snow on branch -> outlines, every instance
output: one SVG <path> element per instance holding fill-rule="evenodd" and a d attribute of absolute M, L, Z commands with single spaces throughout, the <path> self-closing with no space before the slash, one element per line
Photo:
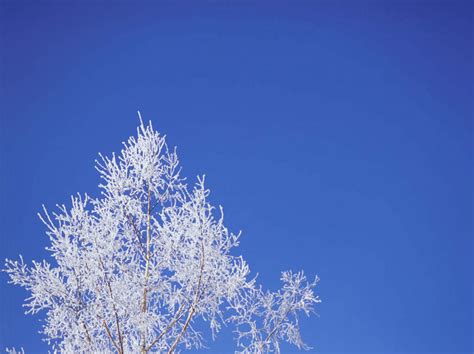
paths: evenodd
<path fill-rule="evenodd" d="M 17 261 L 7 259 L 3 271 L 9 275 L 11 283 L 25 288 L 30 293 L 25 303 L 26 313 L 45 311 L 46 317 L 42 332 L 53 350 L 64 352 L 165 352 L 170 353 L 193 348 L 203 348 L 207 330 L 215 337 L 224 326 L 235 325 L 237 351 L 245 353 L 280 352 L 280 342 L 287 342 L 301 349 L 309 349 L 300 336 L 299 314 L 310 315 L 320 300 L 313 291 L 319 279 L 309 282 L 303 272 L 283 272 L 281 278 L 283 285 L 277 292 L 264 291 L 250 275 L 249 267 L 242 257 L 234 255 L 233 249 L 238 246 L 240 234 L 231 233 L 225 225 L 222 206 L 216 209 L 208 202 L 209 192 L 205 185 L 205 176 L 198 177 L 196 184 L 190 187 L 180 175 L 179 161 L 175 149 L 169 149 L 163 136 L 154 130 L 151 123 L 144 125 L 141 115 L 137 135 L 124 142 L 121 152 L 108 157 L 100 154 L 95 166 L 101 179 L 99 197 L 72 195 L 70 206 L 58 205 L 55 212 L 49 212 L 45 206 L 39 216 L 45 225 L 50 242 L 48 249 L 54 262 L 33 262 L 30 267 L 25 264 L 22 257 Z"/>

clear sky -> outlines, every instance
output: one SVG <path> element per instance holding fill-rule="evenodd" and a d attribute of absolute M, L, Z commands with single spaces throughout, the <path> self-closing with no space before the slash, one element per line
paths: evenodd
<path fill-rule="evenodd" d="M 318 310 L 320 317 L 302 321 L 302 336 L 321 353 L 473 352 L 473 321 L 472 129 L 473 117 L 473 3 L 469 1 L 244 1 L 182 2 L 54 1 L 0 1 L 1 118 L 0 134 L 1 154 L 0 186 L 1 258 L 15 258 L 20 252 L 26 260 L 46 258 L 47 237 L 36 213 L 44 202 L 49 207 L 68 201 L 69 195 L 81 191 L 97 196 L 98 177 L 93 165 L 98 152 L 119 151 L 122 140 L 135 133 L 137 108 L 178 148 L 184 174 L 191 179 L 205 172 L 214 204 L 223 204 L 229 228 L 244 231 L 240 249 L 263 284 L 274 290 L 279 284 L 279 270 L 304 269 L 308 275 L 322 278 L 317 290 L 323 301 Z M 40 340 L 38 317 L 24 316 L 21 304 L 27 293 L 6 283 L 7 276 L 0 274 L 0 346 L 22 346 L 29 352 L 45 352 L 47 348 Z M 231 332 L 210 343 L 211 352 L 231 352 Z"/>

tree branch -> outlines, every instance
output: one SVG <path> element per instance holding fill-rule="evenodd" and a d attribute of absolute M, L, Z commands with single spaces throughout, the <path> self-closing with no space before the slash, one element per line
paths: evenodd
<path fill-rule="evenodd" d="M 259 353 L 262 353 L 264 347 L 271 338 L 276 332 L 283 322 L 288 314 L 291 312 L 292 308 L 290 307 L 280 319 L 273 329 L 267 336 L 263 342 L 261 344 L 259 349 Z"/>
<path fill-rule="evenodd" d="M 86 337 L 88 341 L 89 345 L 93 346 L 92 345 L 92 340 L 90 336 L 89 332 L 85 323 L 83 322 L 82 321 L 83 325 L 86 335 Z"/>
<path fill-rule="evenodd" d="M 138 240 L 140 247 L 142 251 L 142 254 L 145 254 L 145 250 L 143 244 L 141 240 L 141 235 L 135 224 L 132 219 L 132 217 L 130 214 L 126 214 L 127 218 L 129 222 L 132 226 L 135 232 L 137 240 Z"/>
<path fill-rule="evenodd" d="M 147 218 L 146 241 L 146 254 L 145 258 L 146 260 L 145 271 L 144 288 L 143 293 L 142 312 L 145 313 L 147 312 L 147 302 L 148 284 L 150 261 L 150 247 L 151 237 L 150 233 L 151 227 L 151 196 L 150 183 L 148 180 L 147 203 Z M 142 349 L 142 353 L 146 353 L 146 331 L 143 335 Z"/>
<path fill-rule="evenodd" d="M 200 296 L 201 288 L 202 277 L 204 269 L 204 246 L 202 241 L 201 244 L 201 258 L 200 273 L 197 286 L 195 298 L 193 302 L 190 307 L 190 310 L 184 325 L 181 331 L 178 336 L 173 343 L 168 352 L 168 354 L 172 353 L 180 342 L 188 327 L 196 310 L 196 306 Z"/>
<path fill-rule="evenodd" d="M 103 320 L 103 324 L 106 330 L 106 332 L 109 338 L 119 353 L 121 353 L 120 347 L 119 347 L 115 341 L 112 336 L 109 328 L 105 320 Z"/>
<path fill-rule="evenodd" d="M 124 353 L 123 346 L 123 339 L 120 328 L 118 314 L 115 306 L 112 289 L 109 279 L 108 279 L 104 264 L 101 257 L 99 255 L 99 261 L 101 265 L 104 272 L 104 278 L 108 287 L 109 292 L 111 300 L 112 300 L 112 306 L 114 311 L 117 330 L 120 346 L 120 348 L 117 348 L 119 353 Z M 105 321 L 104 319 L 104 323 L 105 325 Z"/>
<path fill-rule="evenodd" d="M 153 346 L 168 332 L 182 317 L 182 316 L 186 313 L 181 311 L 184 309 L 185 304 L 183 303 L 179 308 L 175 315 L 173 319 L 168 325 L 152 343 L 146 348 L 146 352 L 147 352 L 152 349 Z"/>

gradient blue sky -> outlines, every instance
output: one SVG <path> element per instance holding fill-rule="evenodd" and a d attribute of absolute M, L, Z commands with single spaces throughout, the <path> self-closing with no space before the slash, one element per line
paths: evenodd
<path fill-rule="evenodd" d="M 41 206 L 65 202 L 75 191 L 97 195 L 98 176 L 92 165 L 99 151 L 106 154 L 120 149 L 122 140 L 135 133 L 137 109 L 178 147 L 184 174 L 191 178 L 205 172 L 214 203 L 224 205 L 229 228 L 244 231 L 240 250 L 265 286 L 276 289 L 281 269 L 304 269 L 308 275 L 320 275 L 320 317 L 302 321 L 303 337 L 322 353 L 473 352 L 472 124 L 473 120 L 473 3 L 469 1 L 314 1 L 300 2 L 258 1 L 170 2 L 17 1 L 0 1 L 1 114 L 1 161 L 0 186 L 1 258 L 23 255 L 26 260 L 45 258 L 47 239 L 36 215 Z M 0 274 L 0 346 L 22 346 L 29 352 L 43 352 L 47 349 L 37 332 L 40 327 L 37 317 L 24 316 L 21 304 L 27 292 L 7 284 L 6 274 Z M 212 344 L 210 352 L 230 352 L 233 348 L 229 331 Z"/>

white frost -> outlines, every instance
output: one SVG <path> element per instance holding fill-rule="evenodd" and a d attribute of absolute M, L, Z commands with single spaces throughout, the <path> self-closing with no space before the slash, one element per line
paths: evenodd
<path fill-rule="evenodd" d="M 69 352 L 174 352 L 204 346 L 204 334 L 199 331 L 207 323 L 214 338 L 223 325 L 235 324 L 237 350 L 243 353 L 266 352 L 280 352 L 279 342 L 286 341 L 301 349 L 308 349 L 300 336 L 298 318 L 300 312 L 309 314 L 320 300 L 312 291 L 318 280 L 308 282 L 303 273 L 282 272 L 283 288 L 276 292 L 264 291 L 249 274 L 249 267 L 243 259 L 232 254 L 232 249 L 238 245 L 239 236 L 228 231 L 224 224 L 222 209 L 216 211 L 207 200 L 209 193 L 202 176 L 191 189 L 181 177 L 176 151 L 168 148 L 164 137 L 154 130 L 150 122 L 146 127 L 140 118 L 137 136 L 128 139 L 119 155 L 101 156 L 96 166 L 102 180 L 100 197 L 95 199 L 85 195 L 71 196 L 71 208 L 59 204 L 57 212 L 49 213 L 45 207 L 40 217 L 46 226 L 51 243 L 49 248 L 54 266 L 45 261 L 26 266 L 21 257 L 19 261 L 6 260 L 6 269 L 12 283 L 24 287 L 30 294 L 25 303 L 27 313 L 47 312 L 43 333 L 54 351 Z"/>

